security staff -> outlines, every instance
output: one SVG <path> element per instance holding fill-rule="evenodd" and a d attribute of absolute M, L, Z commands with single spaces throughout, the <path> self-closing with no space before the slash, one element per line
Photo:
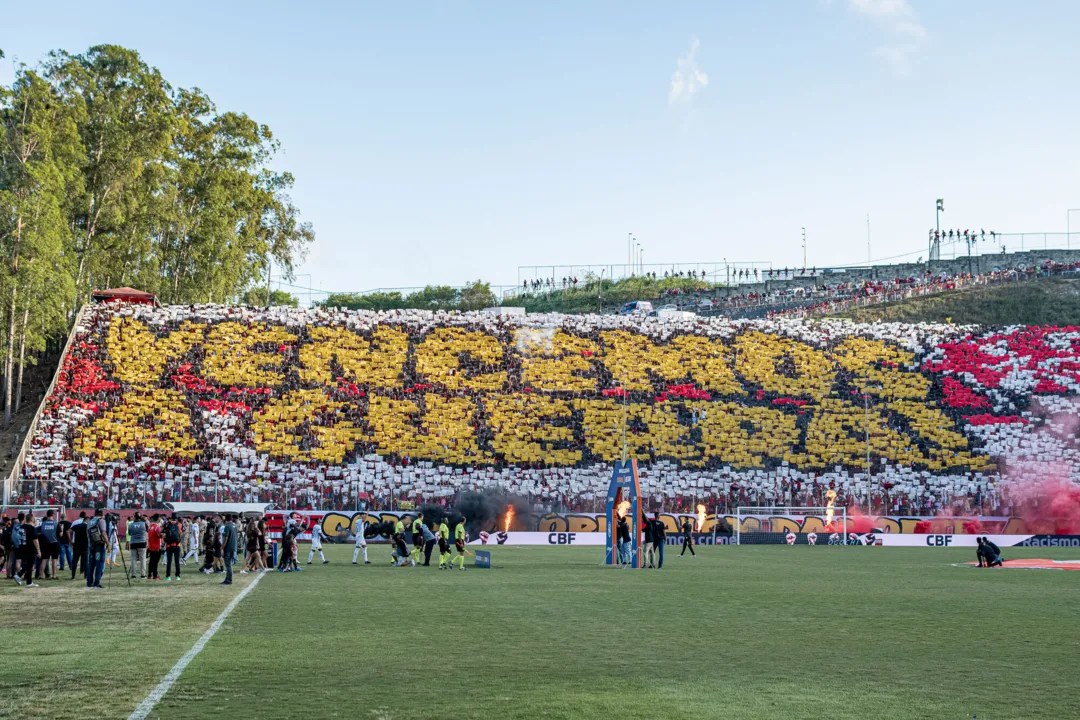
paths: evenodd
<path fill-rule="evenodd" d="M 684 518 L 682 525 L 682 532 L 683 540 L 682 549 L 680 553 L 680 557 L 684 555 L 687 549 L 690 550 L 692 557 L 696 557 L 693 545 L 693 539 L 692 535 L 693 529 L 693 524 L 689 518 Z"/>

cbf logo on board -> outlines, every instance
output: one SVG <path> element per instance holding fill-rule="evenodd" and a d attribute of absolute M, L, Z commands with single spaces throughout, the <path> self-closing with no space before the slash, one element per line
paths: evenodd
<path fill-rule="evenodd" d="M 577 533 L 567 532 L 554 532 L 548 534 L 548 544 L 553 545 L 573 545 Z"/>

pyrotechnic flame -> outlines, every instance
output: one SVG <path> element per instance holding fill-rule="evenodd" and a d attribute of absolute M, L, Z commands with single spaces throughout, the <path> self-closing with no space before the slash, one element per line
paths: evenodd
<path fill-rule="evenodd" d="M 624 500 L 618 504 L 616 509 L 618 517 L 621 518 L 625 517 L 629 511 L 631 507 L 631 502 Z"/>
<path fill-rule="evenodd" d="M 835 511 L 834 507 L 836 492 L 830 489 L 826 494 L 827 500 L 825 513 L 826 521 L 826 528 L 830 528 L 832 525 Z"/>
<path fill-rule="evenodd" d="M 706 513 L 706 506 L 703 504 L 698 504 L 696 507 L 696 513 L 697 517 L 696 522 L 696 530 L 700 532 L 702 529 L 705 521 Z"/>
<path fill-rule="evenodd" d="M 514 510 L 512 506 L 508 506 L 504 521 L 504 532 L 509 532 L 510 526 L 514 516 Z"/>

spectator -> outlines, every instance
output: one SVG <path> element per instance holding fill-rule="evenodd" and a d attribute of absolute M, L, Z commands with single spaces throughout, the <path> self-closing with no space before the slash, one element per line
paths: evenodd
<path fill-rule="evenodd" d="M 54 509 L 48 509 L 43 520 L 37 530 L 40 552 L 40 566 L 36 574 L 39 580 L 42 575 L 51 580 L 57 580 L 57 560 L 60 555 L 60 547 L 57 523 Z"/>
<path fill-rule="evenodd" d="M 103 509 L 99 507 L 95 510 L 94 517 L 87 520 L 87 558 L 86 583 L 88 588 L 102 589 L 101 581 L 103 577 L 107 551 L 108 551 L 108 532 L 105 520 L 103 516 Z"/>
<path fill-rule="evenodd" d="M 231 585 L 233 581 L 232 565 L 236 561 L 237 549 L 237 531 L 231 514 L 226 514 L 222 537 L 222 558 L 224 563 L 226 576 L 221 584 L 226 585 Z"/>
<path fill-rule="evenodd" d="M 147 536 L 147 549 L 149 561 L 148 575 L 148 579 L 154 581 L 160 580 L 159 569 L 160 560 L 162 555 L 162 548 L 163 534 L 159 515 L 155 513 L 151 516 Z"/>
<path fill-rule="evenodd" d="M 11 518 L 4 516 L 0 518 L 0 572 L 3 572 L 8 579 L 13 578 L 13 570 L 9 565 L 9 561 L 13 563 L 14 555 L 12 548 L 12 523 Z"/>
<path fill-rule="evenodd" d="M 619 564 L 626 565 L 631 563 L 631 536 L 628 519 L 624 516 L 619 518 L 617 528 L 617 543 L 619 560 Z"/>
<path fill-rule="evenodd" d="M 180 522 L 174 513 L 166 523 L 164 530 L 164 539 L 166 555 L 166 581 L 170 581 L 170 577 L 178 581 L 180 577 L 180 567 L 182 540 L 182 533 Z M 170 568 L 176 568 L 171 573 Z"/>
<path fill-rule="evenodd" d="M 148 531 L 147 526 L 140 512 L 136 511 L 132 519 L 127 525 L 127 534 L 131 557 L 131 578 L 145 579 L 147 568 L 147 555 Z"/>
<path fill-rule="evenodd" d="M 666 529 L 659 512 L 655 512 L 652 523 L 652 535 L 657 555 L 657 569 L 662 569 L 664 557 L 664 547 L 666 543 Z"/>
<path fill-rule="evenodd" d="M 57 525 L 57 530 L 59 541 L 59 570 L 62 571 L 71 567 L 73 562 L 71 524 L 66 518 L 66 514 L 64 514 L 59 521 Z"/>
<path fill-rule="evenodd" d="M 642 528 L 643 532 L 645 560 L 643 562 L 647 561 L 649 568 L 653 568 L 655 559 L 656 547 L 654 543 L 654 526 L 644 511 L 642 511 Z"/>
<path fill-rule="evenodd" d="M 21 540 L 15 544 L 21 548 L 20 567 L 19 573 L 16 577 L 16 582 L 29 588 L 40 587 L 34 583 L 34 569 L 41 555 L 38 530 L 36 526 L 36 517 L 31 513 L 27 513 L 21 525 L 16 526 L 14 533 Z"/>
<path fill-rule="evenodd" d="M 82 573 L 86 577 L 89 559 L 88 521 L 86 511 L 80 511 L 78 519 L 72 523 L 71 529 L 73 556 L 71 566 L 71 579 L 74 580 L 81 565 Z"/>

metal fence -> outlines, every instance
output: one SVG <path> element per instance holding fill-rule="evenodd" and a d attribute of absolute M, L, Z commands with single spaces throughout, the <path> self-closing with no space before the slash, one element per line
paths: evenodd
<path fill-rule="evenodd" d="M 983 233 L 982 231 L 970 237 L 956 236 L 943 238 L 940 243 L 941 252 L 940 259 L 953 259 L 970 255 L 977 256 L 1053 249 L 1060 250 L 1080 250 L 1080 226 L 1076 232 L 1051 233 Z M 1077 243 L 1077 247 L 1072 247 L 1073 243 Z"/>
<path fill-rule="evenodd" d="M 788 265 L 784 266 L 771 261 L 721 261 L 669 263 L 558 264 L 518 266 L 516 285 L 491 285 L 492 292 L 501 300 L 576 287 L 571 281 L 576 278 L 578 288 L 596 283 L 598 279 L 615 281 L 655 273 L 658 279 L 674 275 L 693 276 L 717 286 L 740 285 L 767 279 L 790 279 L 809 276 L 811 269 Z M 1080 219 L 1077 220 L 1078 230 L 1069 232 L 1003 233 L 979 231 L 965 238 L 962 234 L 941 238 L 938 259 L 943 260 L 1044 250 L 1074 250 L 1080 253 Z M 373 288 L 359 291 L 345 290 L 329 291 L 280 280 L 272 280 L 272 286 L 307 300 L 309 304 L 339 293 L 362 295 L 377 293 L 399 292 L 403 296 L 423 290 L 423 286 Z M 814 276 L 847 270 L 924 262 L 930 253 L 930 240 L 921 249 L 871 261 L 814 267 Z M 460 291 L 464 286 L 451 286 Z"/>
<path fill-rule="evenodd" d="M 655 274 L 658 279 L 674 276 L 697 278 L 715 285 L 730 285 L 741 270 L 747 280 L 756 271 L 762 279 L 774 265 L 770 262 L 761 261 L 733 262 L 723 261 L 717 262 L 615 264 L 526 265 L 517 267 L 517 285 L 504 289 L 500 297 L 507 298 L 523 295 L 595 285 L 598 280 L 615 281 Z"/>

